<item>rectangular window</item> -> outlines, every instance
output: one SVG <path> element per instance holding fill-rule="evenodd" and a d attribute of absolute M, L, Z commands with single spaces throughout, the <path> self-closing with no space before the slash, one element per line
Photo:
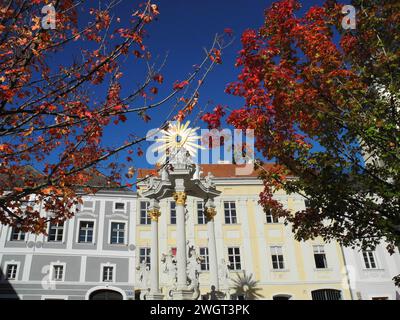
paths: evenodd
<path fill-rule="evenodd" d="M 113 244 L 124 244 L 125 240 L 125 223 L 113 222 L 111 224 L 111 236 L 110 243 Z"/>
<path fill-rule="evenodd" d="M 170 224 L 176 224 L 176 203 L 174 202 L 170 202 Z"/>
<path fill-rule="evenodd" d="M 323 245 L 314 245 L 313 248 L 314 255 L 315 265 L 317 269 L 323 269 L 327 268 L 327 263 L 326 256 Z"/>
<path fill-rule="evenodd" d="M 144 260 L 149 269 L 150 269 L 151 263 L 151 248 L 140 248 L 139 255 L 140 253 L 139 259 L 139 263 L 142 263 Z"/>
<path fill-rule="evenodd" d="M 114 267 L 112 266 L 104 266 L 103 268 L 103 272 L 102 281 L 105 282 L 112 282 L 113 280 Z"/>
<path fill-rule="evenodd" d="M 20 229 L 21 228 L 13 227 L 12 230 L 11 239 L 9 240 L 14 241 L 24 241 L 25 239 L 25 232 Z"/>
<path fill-rule="evenodd" d="M 151 220 L 147 212 L 148 212 L 148 207 L 149 209 L 150 202 L 146 201 L 141 201 L 140 204 L 140 224 L 144 225 L 151 224 Z"/>
<path fill-rule="evenodd" d="M 115 204 L 115 210 L 125 210 L 125 203 L 117 202 Z"/>
<path fill-rule="evenodd" d="M 229 247 L 228 250 L 228 258 L 230 266 L 228 267 L 232 270 L 241 270 L 241 263 L 240 252 L 240 248 L 236 247 Z"/>
<path fill-rule="evenodd" d="M 309 199 L 305 199 L 304 201 L 305 205 L 305 208 L 308 209 L 310 208 L 310 200 Z"/>
<path fill-rule="evenodd" d="M 266 214 L 266 223 L 278 223 L 279 221 L 278 217 L 273 216 L 271 210 L 269 210 Z"/>
<path fill-rule="evenodd" d="M 377 267 L 377 265 L 375 260 L 375 256 L 373 251 L 367 250 L 369 251 L 363 251 L 363 255 L 365 266 L 368 269 L 376 269 Z"/>
<path fill-rule="evenodd" d="M 49 230 L 48 241 L 55 242 L 60 242 L 63 240 L 64 222 L 60 222 L 56 223 L 50 222 Z"/>
<path fill-rule="evenodd" d="M 236 207 L 235 202 L 231 201 L 227 202 L 224 202 L 224 209 L 225 223 L 228 224 L 236 224 L 237 222 Z"/>
<path fill-rule="evenodd" d="M 208 247 L 200 247 L 200 249 L 199 249 L 201 261 L 200 266 L 202 271 L 208 271 L 209 269 L 209 258 Z"/>
<path fill-rule="evenodd" d="M 79 228 L 79 240 L 78 238 L 79 243 L 92 243 L 93 241 L 94 222 L 92 221 L 80 221 Z"/>
<path fill-rule="evenodd" d="M 202 201 L 197 201 L 197 210 L 198 224 L 206 224 L 207 222 L 206 216 L 204 210 L 204 202 Z"/>
<path fill-rule="evenodd" d="M 6 279 L 9 280 L 16 280 L 17 276 L 17 272 L 18 266 L 17 264 L 9 264 L 7 265 L 6 274 Z"/>
<path fill-rule="evenodd" d="M 63 281 L 64 271 L 64 266 L 62 265 L 53 265 L 53 280 L 56 281 Z"/>
<path fill-rule="evenodd" d="M 282 249 L 282 247 L 278 246 L 274 246 L 272 247 L 271 248 L 271 253 L 272 265 L 273 269 L 277 270 L 284 269 L 284 259 Z"/>

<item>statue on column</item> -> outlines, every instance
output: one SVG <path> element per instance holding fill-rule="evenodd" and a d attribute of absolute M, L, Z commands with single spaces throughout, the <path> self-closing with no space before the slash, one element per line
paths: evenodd
<path fill-rule="evenodd" d="M 200 295 L 199 282 L 199 273 L 201 269 L 200 265 L 202 260 L 202 258 L 198 255 L 194 246 L 189 246 L 189 242 L 188 241 L 189 251 L 187 266 L 187 270 L 189 286 L 189 289 L 191 289 L 194 291 L 193 295 L 193 299 L 196 300 L 198 299 Z"/>
<path fill-rule="evenodd" d="M 220 264 L 218 268 L 219 272 L 219 279 L 221 286 L 227 289 L 229 289 L 229 283 L 230 279 L 229 274 L 230 276 L 230 271 L 228 265 L 225 260 L 226 259 L 221 259 L 221 260 Z"/>
<path fill-rule="evenodd" d="M 167 295 L 168 299 L 172 299 L 172 293 L 177 287 L 176 288 L 177 280 L 177 262 L 174 255 L 173 254 L 171 249 L 170 248 L 168 254 L 162 254 L 161 261 L 164 265 L 164 269 L 163 272 L 167 274 L 169 286 Z"/>
<path fill-rule="evenodd" d="M 140 290 L 140 300 L 145 300 L 146 295 L 150 292 L 150 279 L 149 275 L 150 271 L 148 266 L 145 260 L 142 260 L 140 264 L 139 264 L 136 269 L 140 272 L 137 273 L 137 286 Z"/>
<path fill-rule="evenodd" d="M 205 183 L 204 183 L 207 188 L 211 188 L 215 187 L 215 183 L 213 181 L 214 176 L 213 176 L 211 172 L 208 172 L 207 176 L 204 177 L 204 179 Z"/>

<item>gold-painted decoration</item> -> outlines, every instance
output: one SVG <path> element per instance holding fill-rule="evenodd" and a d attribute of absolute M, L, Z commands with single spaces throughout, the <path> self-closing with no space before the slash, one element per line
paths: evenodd
<path fill-rule="evenodd" d="M 160 210 L 158 209 L 151 209 L 153 210 L 149 210 L 147 214 L 149 215 L 152 221 L 154 221 L 158 222 L 158 219 L 161 214 Z"/>
<path fill-rule="evenodd" d="M 205 208 L 205 214 L 207 218 L 208 222 L 209 221 L 213 220 L 217 212 L 215 208 L 210 207 L 206 207 L 208 208 Z"/>
<path fill-rule="evenodd" d="M 185 192 L 179 191 L 180 192 L 175 192 L 173 195 L 173 197 L 177 205 L 185 205 L 186 199 L 187 197 Z"/>

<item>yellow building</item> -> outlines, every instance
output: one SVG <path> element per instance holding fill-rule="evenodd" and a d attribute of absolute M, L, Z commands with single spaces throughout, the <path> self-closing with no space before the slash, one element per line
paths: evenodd
<path fill-rule="evenodd" d="M 256 176 L 255 172 L 248 175 L 236 175 L 237 166 L 230 164 L 201 165 L 202 175 L 213 174 L 215 184 L 221 195 L 215 199 L 217 214 L 214 218 L 221 291 L 226 292 L 231 299 L 253 298 L 264 299 L 352 299 L 349 289 L 342 249 L 336 242 L 325 243 L 320 239 L 304 242 L 296 241 L 290 227 L 266 214 L 258 203 L 259 195 L 263 188 L 262 183 Z M 196 249 L 203 259 L 199 278 L 202 297 L 206 298 L 210 292 L 208 264 L 208 237 L 206 221 L 202 209 L 201 199 L 188 197 L 186 204 L 187 214 L 186 227 L 187 239 Z M 147 200 L 139 196 L 144 184 L 138 184 L 138 202 L 136 206 L 136 264 L 143 260 L 149 261 L 151 240 L 150 223 L 146 210 Z M 173 199 L 167 199 L 160 202 L 162 215 L 159 219 L 159 244 L 160 256 L 176 249 L 176 221 Z M 297 194 L 288 195 L 279 190 L 274 196 L 286 208 L 294 211 L 306 208 L 304 198 Z M 168 292 L 168 275 L 163 270 L 163 265 L 160 260 L 160 280 L 164 295 Z M 229 265 L 229 280 L 225 282 L 223 271 L 225 264 Z M 149 174 L 149 170 L 141 169 L 139 173 L 139 180 Z"/>

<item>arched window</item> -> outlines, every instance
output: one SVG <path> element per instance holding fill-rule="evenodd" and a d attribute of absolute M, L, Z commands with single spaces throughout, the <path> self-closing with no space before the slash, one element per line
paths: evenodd
<path fill-rule="evenodd" d="M 273 300 L 290 300 L 292 296 L 287 294 L 278 294 L 273 296 Z"/>
<path fill-rule="evenodd" d="M 123 298 L 122 294 L 116 291 L 110 290 L 105 290 L 107 289 L 103 290 L 99 290 L 95 291 L 90 294 L 89 300 L 123 300 Z"/>
<path fill-rule="evenodd" d="M 312 300 L 340 300 L 342 299 L 340 290 L 330 289 L 318 289 L 320 290 L 315 290 L 311 292 L 312 294 Z"/>

